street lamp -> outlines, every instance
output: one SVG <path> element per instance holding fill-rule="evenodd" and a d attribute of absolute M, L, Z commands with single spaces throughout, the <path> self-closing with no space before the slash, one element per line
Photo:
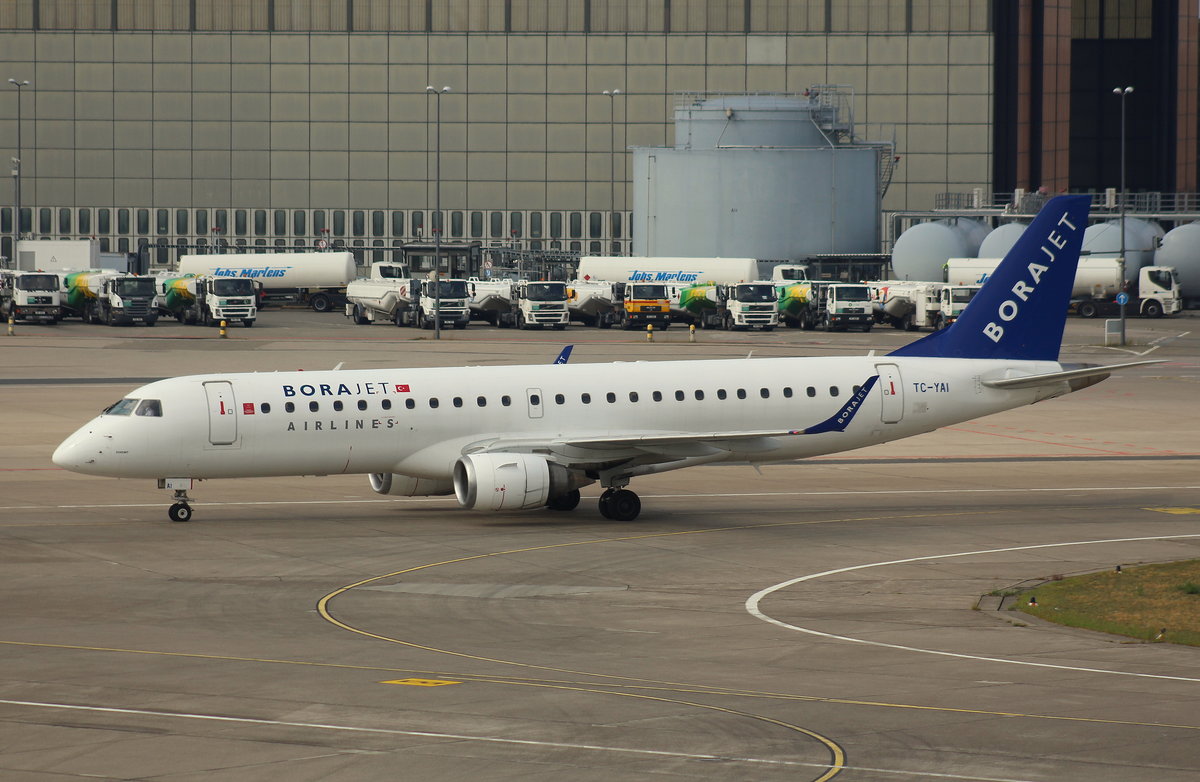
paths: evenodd
<path fill-rule="evenodd" d="M 621 89 L 604 90 L 602 94 L 610 99 L 610 236 L 610 251 L 616 239 L 615 226 L 615 163 L 616 159 L 615 140 L 615 97 L 621 93 Z"/>
<path fill-rule="evenodd" d="M 450 86 L 443 86 L 440 90 L 431 85 L 426 87 L 426 92 L 434 95 L 436 99 L 435 142 L 435 209 L 432 227 L 435 245 L 434 294 L 434 339 L 440 339 L 440 269 L 441 261 L 440 248 L 443 223 L 440 204 L 440 189 L 441 185 L 440 166 L 440 130 L 441 98 L 443 94 L 450 91 Z"/>
<path fill-rule="evenodd" d="M 17 246 L 20 236 L 21 190 L 22 124 L 22 88 L 32 84 L 27 80 L 20 80 L 9 78 L 9 83 L 15 86 L 18 92 L 17 105 L 17 133 L 16 156 L 12 158 L 12 174 L 14 181 L 13 241 L 11 255 L 9 263 L 10 268 L 16 268 L 17 254 Z"/>
<path fill-rule="evenodd" d="M 1120 143 L 1120 192 L 1119 216 L 1120 222 L 1120 253 L 1119 268 L 1122 284 L 1122 297 L 1119 303 L 1120 311 L 1120 345 L 1126 345 L 1126 304 L 1128 297 L 1128 293 L 1125 289 L 1126 271 L 1126 219 L 1125 215 L 1126 201 L 1126 97 L 1135 90 L 1131 85 L 1123 88 L 1118 87 L 1113 89 L 1113 94 L 1117 95 L 1121 100 Z"/>

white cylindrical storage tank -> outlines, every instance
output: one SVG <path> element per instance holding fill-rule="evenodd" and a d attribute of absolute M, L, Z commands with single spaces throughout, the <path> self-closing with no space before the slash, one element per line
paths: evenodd
<path fill-rule="evenodd" d="M 963 232 L 946 221 L 938 221 L 917 224 L 904 231 L 894 244 L 892 255 L 893 276 L 901 280 L 928 281 L 942 281 L 944 277 L 944 265 L 949 258 L 974 256 L 969 251 L 968 241 Z"/>
<path fill-rule="evenodd" d="M 1153 263 L 1158 239 L 1161 235 L 1161 226 L 1139 219 L 1126 217 L 1125 222 L 1125 233 L 1126 281 L 1135 281 L 1138 276 L 1138 272 L 1142 267 Z M 1089 226 L 1085 231 L 1082 250 L 1085 259 L 1089 256 L 1110 257 L 1119 256 L 1121 251 L 1121 220 L 1117 219 Z"/>
<path fill-rule="evenodd" d="M 977 258 L 1004 258 L 1023 234 L 1027 227 L 1027 223 L 1013 222 L 1001 225 L 989 233 L 980 246 Z"/>
<path fill-rule="evenodd" d="M 1181 292 L 1185 299 L 1200 298 L 1200 220 L 1177 227 L 1166 233 L 1155 256 L 1154 265 L 1171 266 L 1178 270 Z"/>
<path fill-rule="evenodd" d="M 982 243 L 991 231 L 990 226 L 981 221 L 969 218 L 955 218 L 949 221 L 950 225 L 963 236 L 968 257 L 978 257 L 978 252 Z"/>

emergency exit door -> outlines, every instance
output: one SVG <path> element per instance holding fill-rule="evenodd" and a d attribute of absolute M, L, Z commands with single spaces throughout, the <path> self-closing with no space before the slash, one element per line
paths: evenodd
<path fill-rule="evenodd" d="M 879 384 L 882 394 L 882 404 L 881 419 L 883 423 L 897 423 L 901 421 L 903 413 L 903 388 L 898 366 L 894 364 L 877 364 L 876 367 L 879 379 Z"/>
<path fill-rule="evenodd" d="M 209 442 L 214 445 L 231 445 L 237 441 L 237 419 L 235 409 L 235 401 L 231 383 L 227 381 L 213 381 L 204 383 L 205 392 L 208 400 L 209 420 Z"/>

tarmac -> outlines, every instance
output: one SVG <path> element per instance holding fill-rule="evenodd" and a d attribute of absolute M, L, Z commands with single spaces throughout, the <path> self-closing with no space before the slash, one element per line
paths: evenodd
<path fill-rule="evenodd" d="M 522 332 L 476 327 L 441 334 L 382 325 L 356 327 L 338 314 L 267 310 L 252 329 L 181 326 L 114 328 L 68 321 L 1 334 L 0 563 L 0 777 L 9 782 L 65 780 L 524 780 L 972 780 L 1192 782 L 1200 770 L 1200 649 L 1062 628 L 998 607 L 988 593 L 1078 573 L 1200 556 L 1200 337 L 1195 316 L 1128 321 L 1128 346 L 1103 348 L 1103 321 L 1069 320 L 1062 360 L 1110 363 L 1157 357 L 1166 363 L 1123 372 L 1079 393 L 894 443 L 802 462 L 701 467 L 637 479 L 644 512 L 635 523 L 605 521 L 596 510 L 594 485 L 574 513 L 482 514 L 460 510 L 453 498 L 398 498 L 373 494 L 365 476 L 207 481 L 193 491 L 194 521 L 168 522 L 169 493 L 146 481 L 104 479 L 67 473 L 50 463 L 53 447 L 97 412 L 148 379 L 189 373 L 549 362 L 570 341 L 575 362 L 886 352 L 916 336 L 884 328 L 868 334 L 687 332 L 677 326 L 654 335 L 573 327 L 565 332 Z"/>

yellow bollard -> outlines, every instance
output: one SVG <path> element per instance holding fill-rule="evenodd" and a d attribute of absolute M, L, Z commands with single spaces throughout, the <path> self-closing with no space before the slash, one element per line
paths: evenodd
<path fill-rule="evenodd" d="M 15 336 L 15 322 L 14 315 L 10 312 L 7 322 L 7 332 L 9 336 Z"/>
<path fill-rule="evenodd" d="M 696 327 L 694 323 L 689 326 L 689 341 L 694 343 L 695 339 Z"/>
<path fill-rule="evenodd" d="M 653 324 L 647 324 L 646 336 L 647 342 L 653 342 Z"/>
<path fill-rule="evenodd" d="M 220 338 L 227 338 L 227 322 L 224 318 L 220 322 Z"/>

